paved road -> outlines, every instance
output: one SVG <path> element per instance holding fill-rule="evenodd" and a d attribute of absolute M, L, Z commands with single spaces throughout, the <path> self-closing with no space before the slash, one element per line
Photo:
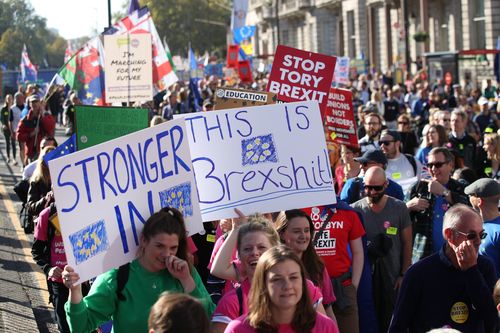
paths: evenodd
<path fill-rule="evenodd" d="M 0 134 L 0 333 L 15 332 L 58 332 L 57 326 L 52 319 L 53 315 L 52 305 L 48 304 L 49 297 L 45 280 L 45 275 L 32 259 L 31 254 L 32 235 L 26 235 L 21 227 L 18 215 L 21 205 L 12 189 L 14 184 L 21 178 L 20 167 L 7 164 L 4 136 Z M 55 132 L 58 143 L 62 143 L 65 139 L 63 129 L 58 127 Z"/>

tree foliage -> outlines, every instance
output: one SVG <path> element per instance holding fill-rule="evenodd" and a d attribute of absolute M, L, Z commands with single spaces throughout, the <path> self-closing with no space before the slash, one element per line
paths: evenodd
<path fill-rule="evenodd" d="M 34 64 L 44 67 L 45 63 L 52 67 L 60 67 L 63 63 L 64 57 L 64 53 L 67 44 L 65 40 L 57 34 L 47 28 L 45 19 L 35 14 L 31 4 L 26 0 L 0 0 L 0 63 L 5 64 L 10 69 L 17 69 L 20 63 L 21 53 L 24 44 L 26 44 L 31 60 Z"/>

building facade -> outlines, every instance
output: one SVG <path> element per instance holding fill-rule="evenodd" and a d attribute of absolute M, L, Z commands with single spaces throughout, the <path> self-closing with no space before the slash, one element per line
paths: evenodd
<path fill-rule="evenodd" d="M 255 54 L 264 57 L 274 54 L 276 45 L 281 44 L 309 51 L 361 59 L 366 59 L 371 67 L 384 71 L 398 67 L 405 68 L 407 61 L 412 64 L 412 73 L 416 70 L 416 63 L 424 53 L 468 50 L 473 49 L 495 49 L 500 31 L 500 0 L 249 0 L 249 10 L 246 24 L 258 26 L 253 41 Z"/>

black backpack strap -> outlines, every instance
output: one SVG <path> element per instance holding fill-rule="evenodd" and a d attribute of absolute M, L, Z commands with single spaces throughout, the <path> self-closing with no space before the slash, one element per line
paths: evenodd
<path fill-rule="evenodd" d="M 241 286 L 240 286 L 236 288 L 236 292 L 238 300 L 239 306 L 239 316 L 242 316 L 243 314 L 243 294 Z"/>
<path fill-rule="evenodd" d="M 332 217 L 336 210 L 335 208 L 332 208 L 328 206 L 323 211 L 320 217 L 321 219 L 324 217 L 323 223 L 322 224 L 318 231 L 315 233 L 313 243 L 315 247 L 316 245 L 316 244 L 321 235 L 326 227 L 329 221 Z M 326 217 L 325 215 L 326 212 Z"/>
<path fill-rule="evenodd" d="M 412 166 L 414 171 L 415 176 L 420 176 L 417 173 L 417 164 L 415 159 L 412 155 L 408 154 L 404 154 Z"/>
<path fill-rule="evenodd" d="M 126 298 L 122 293 L 123 290 L 128 280 L 129 276 L 130 267 L 130 263 L 128 263 L 123 265 L 118 268 L 117 277 L 117 291 L 116 289 L 117 296 L 120 301 L 122 301 L 126 300 Z"/>

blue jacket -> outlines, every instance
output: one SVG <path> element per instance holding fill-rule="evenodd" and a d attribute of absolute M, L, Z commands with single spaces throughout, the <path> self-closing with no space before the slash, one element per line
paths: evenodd
<path fill-rule="evenodd" d="M 364 181 L 362 177 L 355 177 L 347 180 L 343 188 L 340 195 L 340 200 L 351 204 L 365 197 L 360 194 L 364 192 Z M 389 184 L 386 190 L 386 194 L 399 200 L 404 201 L 404 194 L 401 186 L 392 180 L 388 179 Z"/>
<path fill-rule="evenodd" d="M 444 254 L 443 247 L 440 251 L 412 265 L 406 273 L 401 287 L 388 333 L 413 332 L 426 332 L 432 329 L 446 326 L 456 329 L 464 333 L 477 333 L 492 332 L 498 323 L 498 316 L 492 296 L 496 278 L 492 262 L 484 256 L 478 255 L 477 265 L 465 271 L 455 268 Z"/>

